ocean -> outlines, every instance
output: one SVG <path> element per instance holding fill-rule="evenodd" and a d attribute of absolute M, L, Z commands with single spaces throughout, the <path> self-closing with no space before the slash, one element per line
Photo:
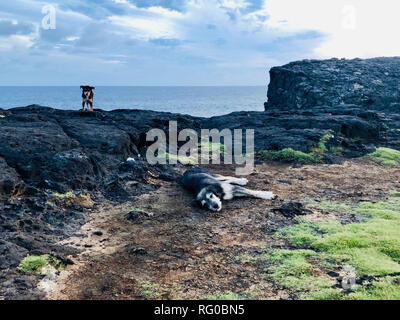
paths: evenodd
<path fill-rule="evenodd" d="M 260 111 L 264 109 L 263 105 L 266 100 L 267 86 L 210 87 L 104 87 L 98 86 L 94 93 L 94 107 L 105 110 L 124 109 L 138 109 L 160 111 L 187 114 L 195 116 L 208 117 L 226 114 L 237 111 Z M 0 87 L 0 108 L 6 109 L 16 107 L 20 107 L 35 104 L 61 109 L 77 110 L 81 109 L 81 91 L 78 85 L 77 87 Z"/>

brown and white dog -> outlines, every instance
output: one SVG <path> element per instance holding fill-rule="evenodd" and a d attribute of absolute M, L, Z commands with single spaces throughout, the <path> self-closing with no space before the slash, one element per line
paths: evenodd
<path fill-rule="evenodd" d="M 85 106 L 89 111 L 93 111 L 93 101 L 94 95 L 93 90 L 95 90 L 95 87 L 87 86 L 83 86 L 79 87 L 82 89 L 82 108 L 84 112 L 85 110 Z"/>

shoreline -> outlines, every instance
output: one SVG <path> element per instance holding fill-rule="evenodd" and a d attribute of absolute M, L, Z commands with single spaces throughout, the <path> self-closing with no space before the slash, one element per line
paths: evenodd
<path fill-rule="evenodd" d="M 399 162 L 393 160 L 386 166 L 386 156 L 397 156 L 400 138 L 400 108 L 390 98 L 393 87 L 383 87 L 377 82 L 354 88 L 353 82 L 347 83 L 319 90 L 316 83 L 328 83 L 336 74 L 334 70 L 329 74 L 316 62 L 304 62 L 304 65 L 292 64 L 293 70 L 273 69 L 273 81 L 268 94 L 270 98 L 266 111 L 239 112 L 208 118 L 146 110 L 122 110 L 89 112 L 61 110 L 33 105 L 0 111 L 0 204 L 0 252 L 4 252 L 0 265 L 0 295 L 6 299 L 39 299 L 44 297 L 37 285 L 44 275 L 36 273 L 22 273 L 17 269 L 27 256 L 52 257 L 69 271 L 71 261 L 84 268 L 71 275 L 73 284 L 86 284 L 75 291 L 60 293 L 67 298 L 135 298 L 140 299 L 185 297 L 202 298 L 209 287 L 212 295 L 227 291 L 238 292 L 245 297 L 253 295 L 262 298 L 302 298 L 264 278 L 263 246 L 266 234 L 272 248 L 290 250 L 291 254 L 299 254 L 298 250 L 275 235 L 285 227 L 291 227 L 302 210 L 287 210 L 286 203 L 291 208 L 306 208 L 308 197 L 320 205 L 310 215 L 311 222 L 335 222 L 345 225 L 364 222 L 357 213 L 332 210 L 339 204 L 350 200 L 354 206 L 367 201 L 373 203 L 392 197 L 392 191 L 398 189 Z M 208 214 L 194 205 L 192 196 L 185 192 L 179 184 L 180 175 L 189 167 L 179 163 L 175 165 L 149 165 L 145 157 L 147 148 L 146 133 L 155 128 L 168 132 L 169 121 L 178 121 L 178 130 L 189 128 L 197 132 L 202 129 L 255 129 L 256 171 L 249 176 L 250 186 L 261 190 L 268 189 L 281 196 L 274 203 L 250 199 L 228 202 L 227 210 L 218 215 Z M 234 165 L 210 166 L 214 172 L 233 176 Z M 257 283 L 265 286 L 267 295 L 253 293 Z M 177 269 L 181 277 L 173 280 L 177 288 L 166 285 Z M 99 272 L 100 278 L 92 277 L 90 262 Z M 125 245 L 123 249 L 111 252 L 120 239 Z M 114 268 L 129 275 L 129 279 L 113 274 Z M 366 92 L 377 92 L 375 100 L 366 99 Z M 295 86 L 289 88 L 282 81 L 289 77 Z M 84 230 L 80 228 L 90 220 L 96 225 Z M 305 81 L 303 69 L 316 77 Z M 107 251 L 96 261 L 96 249 Z M 113 283 L 121 284 L 123 295 L 114 287 Z M 349 100 L 352 104 L 338 102 L 338 97 Z M 325 275 L 327 270 L 316 267 L 316 271 Z M 228 274 L 229 284 L 219 275 Z M 132 262 L 141 273 L 132 272 Z M 305 164 L 306 159 L 319 160 L 310 164 Z M 326 196 L 332 204 L 323 206 Z M 90 252 L 88 257 L 81 256 L 81 252 Z M 199 279 L 193 279 L 192 274 L 200 274 Z M 371 68 L 378 67 L 373 60 Z"/>

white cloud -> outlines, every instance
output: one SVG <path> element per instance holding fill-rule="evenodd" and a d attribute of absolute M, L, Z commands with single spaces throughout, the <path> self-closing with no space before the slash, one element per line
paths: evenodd
<path fill-rule="evenodd" d="M 313 30 L 325 34 L 327 38 L 313 51 L 320 58 L 331 57 L 345 57 L 349 58 L 358 57 L 389 56 L 400 55 L 400 42 L 395 38 L 395 34 L 400 28 L 400 21 L 398 17 L 400 10 L 400 2 L 396 0 L 304 0 L 300 1 L 284 0 L 267 0 L 263 8 L 270 16 L 266 24 L 283 32 L 296 33 L 307 30 Z"/>
<path fill-rule="evenodd" d="M 112 23 L 119 26 L 126 27 L 131 29 L 131 36 L 136 39 L 146 40 L 158 38 L 173 38 L 178 36 L 173 25 L 173 23 L 167 20 L 156 19 L 151 17 L 141 17 L 119 16 L 110 16 L 109 19 Z"/>
<path fill-rule="evenodd" d="M 0 51 L 9 51 L 21 49 L 28 49 L 33 46 L 34 43 L 32 37 L 23 35 L 10 35 L 12 36 L 4 37 L 0 37 Z"/>
<path fill-rule="evenodd" d="M 248 7 L 250 4 L 250 3 L 244 0 L 221 0 L 221 6 L 226 8 L 235 9 L 240 9 Z"/>

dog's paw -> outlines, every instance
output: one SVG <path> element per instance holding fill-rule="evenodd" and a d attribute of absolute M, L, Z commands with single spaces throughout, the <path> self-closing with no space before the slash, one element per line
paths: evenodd
<path fill-rule="evenodd" d="M 248 179 L 244 178 L 240 178 L 237 180 L 237 184 L 241 186 L 244 186 L 248 184 Z"/>
<path fill-rule="evenodd" d="M 273 200 L 277 198 L 277 196 L 271 192 L 262 191 L 259 193 L 260 197 L 261 198 L 265 200 Z"/>

